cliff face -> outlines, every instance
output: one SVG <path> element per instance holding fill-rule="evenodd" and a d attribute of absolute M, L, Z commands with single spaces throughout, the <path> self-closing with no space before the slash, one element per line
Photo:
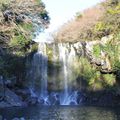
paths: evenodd
<path fill-rule="evenodd" d="M 22 77 L 25 72 L 25 63 L 26 55 L 28 55 L 37 50 L 37 44 L 33 41 L 32 40 L 35 35 L 35 31 L 37 30 L 41 31 L 48 27 L 49 23 L 49 19 L 50 19 L 46 10 L 45 11 L 45 6 L 41 1 L 35 0 L 3 0 L 1 1 L 0 2 L 0 75 L 3 75 L 7 77 L 14 76 L 18 77 L 18 79 L 23 79 Z M 16 69 L 19 68 L 19 70 Z"/>
<path fill-rule="evenodd" d="M 77 43 L 81 44 L 83 49 L 88 51 L 88 52 L 84 54 L 90 53 L 85 57 L 86 60 L 86 57 L 89 62 L 85 63 L 83 59 L 83 69 L 80 73 L 80 77 L 81 75 L 85 78 L 88 77 L 88 79 L 87 83 L 92 87 L 92 89 L 111 87 L 109 88 L 114 88 L 119 84 L 120 84 L 119 80 L 120 78 L 120 51 L 119 53 L 120 47 L 120 31 L 119 33 L 120 27 L 120 1 L 118 0 L 107 0 L 102 3 L 98 5 L 84 11 L 83 13 L 77 14 L 75 19 L 62 26 L 58 31 L 57 35 L 55 37 L 55 41 L 59 42 L 60 43 L 66 43 L 73 44 L 77 42 Z M 85 67 L 87 65 L 88 69 Z"/>
<path fill-rule="evenodd" d="M 64 88 L 64 82 L 66 79 L 68 83 L 68 87 L 73 88 L 71 89 L 83 90 L 85 89 L 89 91 L 90 90 L 95 90 L 95 91 L 99 90 L 103 90 L 110 87 L 114 87 L 119 80 L 119 77 L 117 80 L 119 70 L 119 66 L 116 66 L 116 60 L 120 60 L 117 56 L 119 56 L 119 52 L 115 53 L 113 48 L 111 52 L 106 49 L 111 41 L 114 39 L 113 35 L 109 35 L 109 36 L 104 37 L 100 40 L 92 41 L 88 41 L 72 43 L 68 42 L 64 43 L 52 43 L 50 44 L 46 43 L 42 43 L 39 45 L 39 49 L 38 53 L 35 54 L 31 65 L 31 68 L 28 69 L 27 76 L 27 82 L 28 82 L 37 88 L 41 88 L 42 81 L 43 77 L 47 74 L 47 79 L 48 89 L 52 91 L 56 91 L 63 90 Z M 116 49 L 118 52 L 120 48 L 118 44 L 118 48 L 116 45 Z M 45 67 L 47 69 L 46 71 L 48 72 L 44 73 L 44 71 Z M 47 61 L 47 63 L 42 62 L 42 60 Z"/>

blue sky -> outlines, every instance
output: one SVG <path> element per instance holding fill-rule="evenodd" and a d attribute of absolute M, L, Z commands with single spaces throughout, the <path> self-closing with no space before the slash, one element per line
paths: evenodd
<path fill-rule="evenodd" d="M 49 13 L 50 19 L 51 17 L 51 22 L 49 28 L 45 30 L 45 32 L 39 34 L 35 39 L 36 42 L 39 41 L 43 42 L 49 40 L 47 39 L 51 39 L 52 38 L 48 36 L 50 36 L 49 33 L 51 33 L 56 30 L 62 25 L 69 20 L 70 20 L 75 16 L 77 12 L 79 12 L 83 11 L 83 10 L 95 5 L 100 2 L 104 0 L 42 0 L 45 4 L 46 5 L 46 9 Z"/>

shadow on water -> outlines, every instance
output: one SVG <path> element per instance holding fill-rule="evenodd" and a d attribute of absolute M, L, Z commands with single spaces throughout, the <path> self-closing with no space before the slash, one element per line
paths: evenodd
<path fill-rule="evenodd" d="M 7 120 L 10 120 L 16 117 L 19 118 L 23 117 L 24 118 L 27 120 L 120 120 L 120 108 L 116 107 L 117 108 L 107 107 L 101 107 L 83 106 L 30 106 L 32 107 L 20 108 L 12 108 L 2 109 L 0 110 L 0 114 L 4 116 Z"/>

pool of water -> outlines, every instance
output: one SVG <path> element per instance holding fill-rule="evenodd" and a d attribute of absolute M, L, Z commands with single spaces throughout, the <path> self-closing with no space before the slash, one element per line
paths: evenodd
<path fill-rule="evenodd" d="M 16 118 L 20 118 L 22 117 L 26 119 L 24 120 L 120 120 L 120 108 L 118 107 L 109 108 L 111 107 L 106 108 L 104 107 L 100 107 L 82 106 L 36 106 L 30 106 L 32 107 L 20 108 L 13 108 L 1 109 L 0 111 L 0 115 L 1 115 L 8 120 L 13 120 L 11 119 L 18 117 Z"/>

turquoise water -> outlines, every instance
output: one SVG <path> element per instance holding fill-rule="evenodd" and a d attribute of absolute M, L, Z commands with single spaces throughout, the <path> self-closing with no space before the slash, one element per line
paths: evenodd
<path fill-rule="evenodd" d="M 26 120 L 120 120 L 120 109 L 119 107 L 109 108 L 99 107 L 81 106 L 45 106 L 31 106 L 33 107 L 19 108 L 9 108 L 0 110 L 0 114 L 4 116 L 7 120 L 10 120 L 16 117 L 19 118 L 23 117 Z"/>

